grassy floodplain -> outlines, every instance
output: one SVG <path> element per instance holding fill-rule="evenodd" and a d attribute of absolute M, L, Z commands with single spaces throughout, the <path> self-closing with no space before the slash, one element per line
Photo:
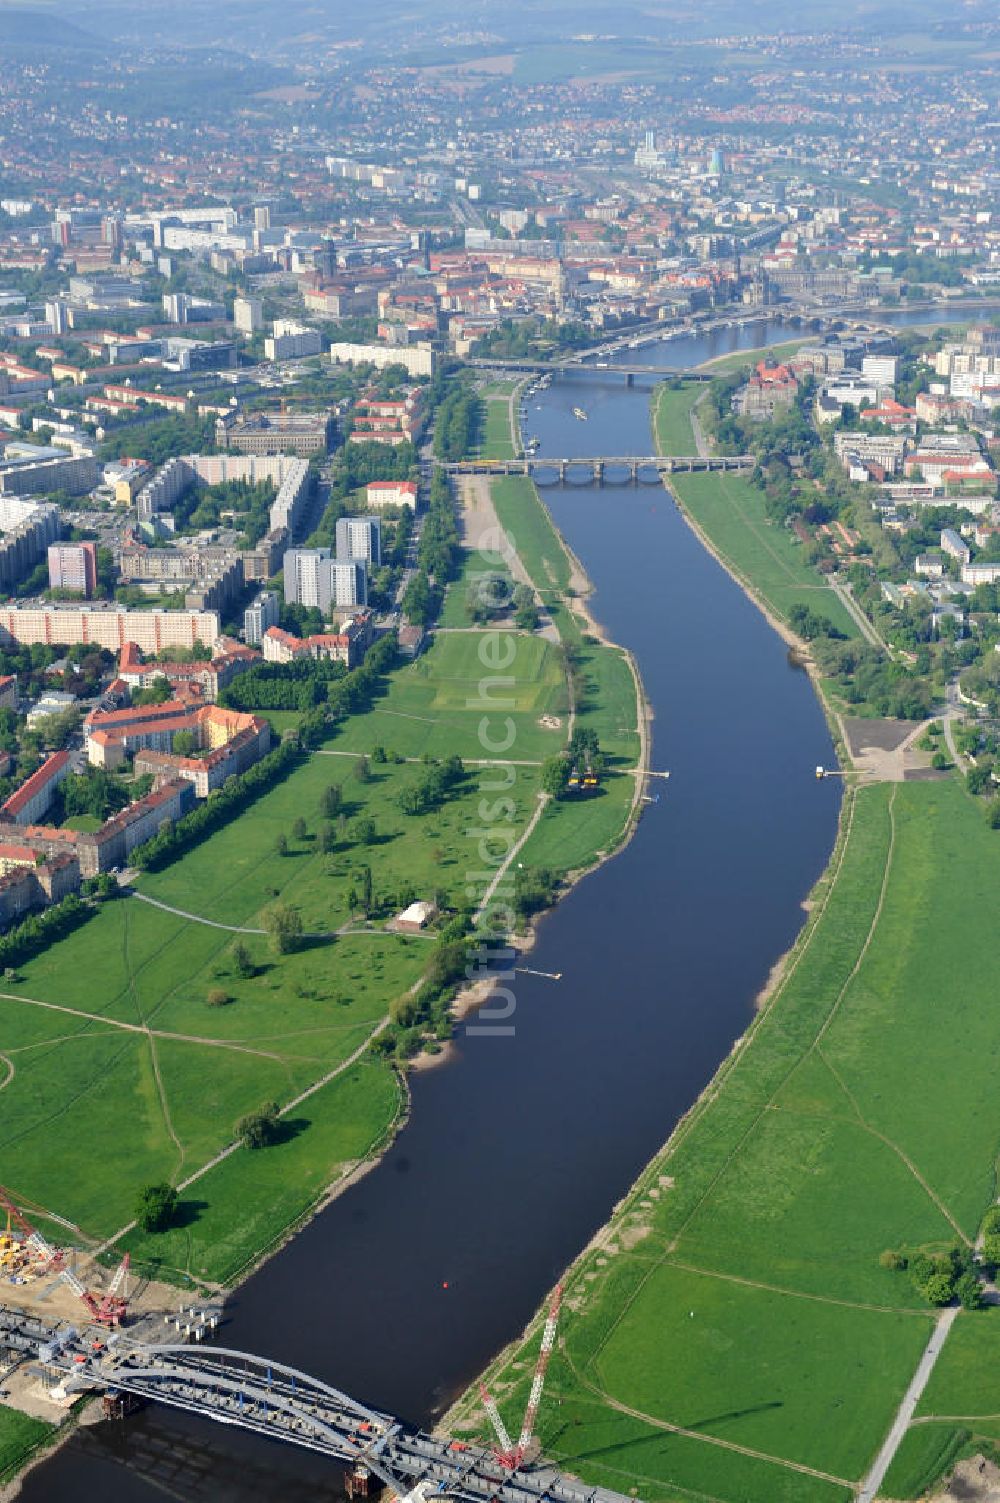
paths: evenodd
<path fill-rule="evenodd" d="M 0 1486 L 13 1478 L 37 1449 L 45 1444 L 55 1433 L 54 1427 L 14 1409 L 0 1407 Z"/>
<path fill-rule="evenodd" d="M 701 383 L 692 382 L 685 384 L 675 385 L 668 383 L 655 388 L 652 399 L 652 419 L 657 452 L 666 455 L 694 455 L 697 450 L 691 419 L 692 410 L 707 388 Z"/>
<path fill-rule="evenodd" d="M 671 475 L 671 489 L 728 569 L 781 621 L 786 621 L 791 607 L 801 604 L 825 616 L 847 636 L 857 635 L 856 625 L 825 580 L 806 560 L 802 547 L 786 529 L 772 524 L 766 516 L 763 493 L 742 475 L 701 473 Z"/>
<path fill-rule="evenodd" d="M 388 1022 L 393 1004 L 419 985 L 433 949 L 433 936 L 400 936 L 381 927 L 403 892 L 464 902 L 469 839 L 494 759 L 481 743 L 482 633 L 464 628 L 474 555 L 448 590 L 443 630 L 416 662 L 396 668 L 370 709 L 343 722 L 334 736 L 232 822 L 163 870 L 138 876 L 135 895 L 108 902 L 80 928 L 0 983 L 0 1048 L 6 1068 L 0 1135 L 5 1180 L 19 1196 L 74 1223 L 84 1244 L 94 1244 L 127 1229 L 140 1186 L 163 1179 L 182 1186 L 177 1224 L 158 1237 L 127 1230 L 121 1239 L 137 1264 L 167 1278 L 230 1284 L 358 1163 L 378 1151 L 399 1120 L 405 1097 L 393 1064 L 366 1048 Z M 630 812 L 637 750 L 635 686 L 623 655 L 584 636 L 561 596 L 555 604 L 578 652 L 572 688 L 565 651 L 540 634 L 512 633 L 515 657 L 506 670 L 518 776 L 511 789 L 513 833 L 520 835 L 538 808 L 542 761 L 566 744 L 572 711 L 597 727 L 611 764 L 600 798 L 547 809 L 522 859 L 563 872 L 584 867 L 620 839 Z M 418 817 L 401 812 L 400 792 L 421 774 L 420 759 L 457 753 L 467 761 L 464 782 L 440 807 Z M 228 1152 L 239 1117 L 272 1099 L 287 1109 L 281 1141 L 262 1153 Z M 298 911 L 307 939 L 294 954 L 276 955 L 264 930 L 266 910 L 277 901 Z M 530 486 L 528 515 L 566 591 L 569 562 Z M 351 910 L 360 868 L 369 867 L 383 916 L 367 926 Z M 343 790 L 333 850 L 321 850 L 324 791 L 335 783 Z M 248 950 L 255 974 L 242 975 L 232 953 L 237 939 Z M 276 731 L 291 729 L 297 715 L 276 716 Z"/>
<path fill-rule="evenodd" d="M 387 1020 L 391 1004 L 420 982 L 433 940 L 381 932 L 336 933 L 352 922 L 348 896 L 361 864 L 371 868 L 374 893 L 464 894 L 468 842 L 488 768 L 470 766 L 457 794 L 428 815 L 404 816 L 397 796 L 420 771 L 407 760 L 425 752 L 478 754 L 479 678 L 475 637 L 443 635 L 416 665 L 396 670 L 383 697 L 241 815 L 165 870 L 138 878 L 138 896 L 108 902 L 79 930 L 22 966 L 0 995 L 0 1047 L 13 1068 L 5 1086 L 0 1142 L 6 1182 L 21 1196 L 70 1220 L 92 1242 L 112 1235 L 129 1222 L 138 1188 L 152 1180 L 186 1181 L 231 1142 L 235 1120 L 267 1099 L 287 1104 L 329 1077 L 329 1082 L 289 1115 L 284 1142 L 261 1154 L 232 1154 L 182 1195 L 181 1226 L 164 1237 L 128 1239 L 136 1255 L 172 1275 L 227 1281 L 309 1207 L 330 1183 L 380 1145 L 400 1111 L 401 1094 L 391 1065 L 363 1054 L 367 1042 Z M 514 691 L 527 759 L 549 748 L 536 720 L 542 709 L 565 705 L 565 678 L 552 645 L 527 636 L 518 640 Z M 308 937 L 299 952 L 277 957 L 261 931 L 265 909 L 277 900 L 298 910 Z M 343 826 L 330 853 L 320 852 L 321 798 L 334 782 L 343 786 Z M 537 804 L 538 767 L 528 764 L 512 789 L 514 829 L 523 828 Z M 361 782 L 354 773 L 358 756 L 382 747 L 388 756 Z M 238 937 L 249 951 L 257 974 L 242 978 L 231 955 Z M 361 819 L 374 821 L 374 840 L 365 845 L 354 832 Z M 225 1005 L 208 1006 L 212 989 L 224 991 Z M 307 828 L 299 839 L 291 828 L 300 816 Z M 289 853 L 276 851 L 282 833 Z"/>
<path fill-rule="evenodd" d="M 995 1082 L 1000 1045 L 994 983 L 1000 942 L 981 918 L 1000 894 L 996 836 L 957 780 L 847 788 L 838 849 L 812 896 L 808 921 L 764 1010 L 694 1108 L 569 1275 L 540 1430 L 543 1451 L 589 1481 L 636 1492 L 650 1503 L 832 1503 L 852 1497 L 881 1445 L 933 1328 L 934 1314 L 906 1274 L 881 1266 L 884 1250 L 935 1253 L 974 1243 L 982 1215 L 996 1194 Z M 915 1497 L 954 1457 L 1000 1438 L 1000 1312 L 961 1312 L 882 1491 L 886 1497 Z M 672 477 L 678 498 L 722 560 L 779 622 L 801 601 L 853 635 L 853 624 L 784 531 L 767 525 L 761 494 L 746 480 L 718 474 Z M 537 1320 L 525 1343 L 501 1354 L 487 1378 L 511 1424 L 524 1407 L 539 1334 Z M 682 443 L 691 405 L 684 389 L 662 388 L 654 411 L 663 448 Z M 476 1393 L 469 1391 L 448 1422 L 486 1431 Z"/>
<path fill-rule="evenodd" d="M 770 1005 L 568 1280 L 560 1345 L 553 1359 L 541 1433 L 544 1450 L 592 1482 L 635 1486 L 648 1501 L 703 1496 L 735 1503 L 847 1498 L 881 1443 L 930 1332 L 932 1315 L 907 1278 L 878 1264 L 885 1247 L 937 1250 L 972 1238 L 993 1192 L 996 1149 L 992 1103 L 998 1048 L 993 977 L 1000 958 L 1000 939 L 983 929 L 979 904 L 1000 898 L 994 835 L 956 782 L 867 787 L 849 795 L 843 834 L 829 873 L 814 894 L 816 906 Z M 983 1416 L 1000 1412 L 996 1313 L 963 1313 L 922 1406 L 928 1413 Z M 505 1354 L 492 1380 L 515 1418 L 530 1371 L 537 1330 L 523 1350 Z M 964 957 L 961 987 L 954 982 L 956 955 Z"/>

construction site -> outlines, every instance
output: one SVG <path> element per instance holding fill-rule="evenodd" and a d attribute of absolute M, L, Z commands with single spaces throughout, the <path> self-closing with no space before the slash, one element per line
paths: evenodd
<path fill-rule="evenodd" d="M 618 1494 L 562 1477 L 541 1459 L 534 1430 L 557 1328 L 562 1289 L 556 1289 L 545 1320 L 534 1374 L 517 1441 L 513 1440 L 494 1400 L 484 1388 L 481 1399 L 497 1436 L 491 1448 L 412 1430 L 317 1379 L 272 1360 L 224 1347 L 217 1339 L 226 1319 L 220 1306 L 178 1303 L 177 1290 L 132 1281 L 128 1252 L 110 1272 L 86 1255 L 54 1245 L 31 1220 L 27 1208 L 0 1186 L 4 1230 L 0 1234 L 0 1402 L 57 1424 L 82 1397 L 99 1398 L 103 1416 L 124 1419 L 137 1408 L 156 1402 L 326 1455 L 344 1470 L 346 1491 L 352 1499 L 385 1490 L 386 1496 L 421 1503 L 433 1497 L 477 1503 L 626 1503 Z"/>

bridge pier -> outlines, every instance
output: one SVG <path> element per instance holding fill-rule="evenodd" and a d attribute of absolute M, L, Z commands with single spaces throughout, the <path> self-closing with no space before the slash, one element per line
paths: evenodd
<path fill-rule="evenodd" d="M 599 484 L 603 481 L 604 471 L 604 461 L 598 458 L 594 463 L 594 468 L 593 472 L 595 481 Z"/>
<path fill-rule="evenodd" d="M 630 388 L 634 386 L 634 377 L 631 372 L 626 374 L 625 381 L 626 387 Z"/>
<path fill-rule="evenodd" d="M 565 483 L 567 470 L 566 460 L 561 460 L 559 464 L 559 477 L 560 483 Z"/>

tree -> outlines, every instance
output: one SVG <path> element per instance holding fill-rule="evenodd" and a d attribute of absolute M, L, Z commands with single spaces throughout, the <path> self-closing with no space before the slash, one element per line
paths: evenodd
<path fill-rule="evenodd" d="M 980 1308 L 983 1303 L 983 1289 L 980 1281 L 970 1269 L 961 1275 L 954 1283 L 954 1292 L 964 1309 L 974 1310 Z"/>
<path fill-rule="evenodd" d="M 303 930 L 301 917 L 297 911 L 283 904 L 274 904 L 264 913 L 264 923 L 274 948 L 279 955 L 293 952 L 298 946 Z"/>
<path fill-rule="evenodd" d="M 206 998 L 207 1004 L 212 1007 L 219 1007 L 228 1005 L 232 999 L 230 995 L 224 988 L 218 987 L 213 987 L 208 992 Z"/>
<path fill-rule="evenodd" d="M 177 1201 L 177 1190 L 168 1182 L 146 1184 L 141 1190 L 136 1204 L 135 1219 L 141 1229 L 147 1233 L 160 1233 L 166 1230 L 173 1217 Z"/>
<path fill-rule="evenodd" d="M 367 918 L 371 911 L 373 904 L 373 886 L 371 869 L 366 865 L 358 868 L 356 879 L 357 906 L 361 908 Z"/>
<path fill-rule="evenodd" d="M 231 954 L 232 959 L 238 973 L 243 979 L 248 979 L 256 975 L 256 967 L 253 962 L 249 949 L 242 940 L 237 940 L 232 949 Z"/>
<path fill-rule="evenodd" d="M 559 798 L 566 789 L 570 768 L 569 760 L 562 754 L 548 757 L 543 764 L 541 774 L 542 789 L 553 798 Z"/>
<path fill-rule="evenodd" d="M 283 831 L 277 835 L 275 842 L 275 850 L 277 855 L 281 857 L 287 856 L 289 849 L 287 837 Z"/>
<path fill-rule="evenodd" d="M 354 839 L 361 845 L 370 846 L 376 841 L 376 828 L 375 821 L 369 817 L 364 817 L 355 821 L 353 828 Z"/>
<path fill-rule="evenodd" d="M 370 781 L 371 776 L 369 760 L 366 756 L 360 756 L 354 764 L 354 774 L 356 778 L 360 783 L 364 784 Z"/>
<path fill-rule="evenodd" d="M 320 824 L 319 835 L 319 848 L 321 853 L 325 855 L 331 854 L 336 848 L 336 838 L 333 825 L 327 821 Z"/>
<path fill-rule="evenodd" d="M 197 744 L 194 734 L 190 731 L 181 730 L 174 734 L 173 741 L 173 752 L 180 756 L 191 756 L 196 749 Z"/>
<path fill-rule="evenodd" d="M 300 842 L 305 840 L 307 832 L 306 824 L 304 818 L 298 816 L 295 820 L 292 826 L 292 834 L 295 840 Z"/>
<path fill-rule="evenodd" d="M 255 1150 L 271 1145 L 277 1137 L 279 1130 L 279 1107 L 274 1101 L 265 1103 L 259 1108 L 240 1119 L 236 1125 L 236 1136 L 248 1149 Z"/>
<path fill-rule="evenodd" d="M 931 1275 L 923 1285 L 922 1291 L 929 1303 L 938 1306 L 942 1306 L 950 1302 L 954 1293 L 954 1287 L 952 1279 L 945 1273 L 936 1273 Z"/>
<path fill-rule="evenodd" d="M 325 789 L 321 798 L 321 812 L 326 819 L 334 819 L 339 812 L 342 804 L 342 787 L 338 784 L 332 784 Z"/>

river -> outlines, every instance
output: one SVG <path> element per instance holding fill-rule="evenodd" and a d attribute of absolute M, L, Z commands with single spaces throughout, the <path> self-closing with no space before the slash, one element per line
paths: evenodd
<path fill-rule="evenodd" d="M 452 1063 L 412 1078 L 412 1118 L 380 1165 L 333 1204 L 231 1298 L 225 1344 L 282 1359 L 411 1422 L 430 1423 L 527 1320 L 703 1088 L 753 1015 L 754 999 L 803 922 L 802 901 L 830 857 L 841 795 L 835 781 L 816 782 L 812 768 L 835 760 L 823 715 L 805 674 L 789 665 L 785 645 L 697 540 L 661 487 L 570 485 L 542 490 L 556 522 L 596 583 L 592 607 L 613 638 L 635 651 L 654 713 L 653 767 L 671 770 L 625 851 L 583 882 L 543 921 L 531 966 L 563 975 L 559 982 L 518 974 L 513 1036 L 487 1036 L 459 1027 Z M 27 1477 L 24 1503 L 153 1503 L 162 1496 L 222 1503 L 338 1497 L 337 1471 L 318 1457 L 164 1410 L 149 1410 L 124 1423 L 89 1426 Z M 548 454 L 651 453 L 647 388 L 604 370 L 573 374 L 530 401 L 527 426 Z M 688 366 L 736 348 L 789 339 L 791 328 L 762 322 L 645 347 L 642 358 L 666 366 Z"/>

